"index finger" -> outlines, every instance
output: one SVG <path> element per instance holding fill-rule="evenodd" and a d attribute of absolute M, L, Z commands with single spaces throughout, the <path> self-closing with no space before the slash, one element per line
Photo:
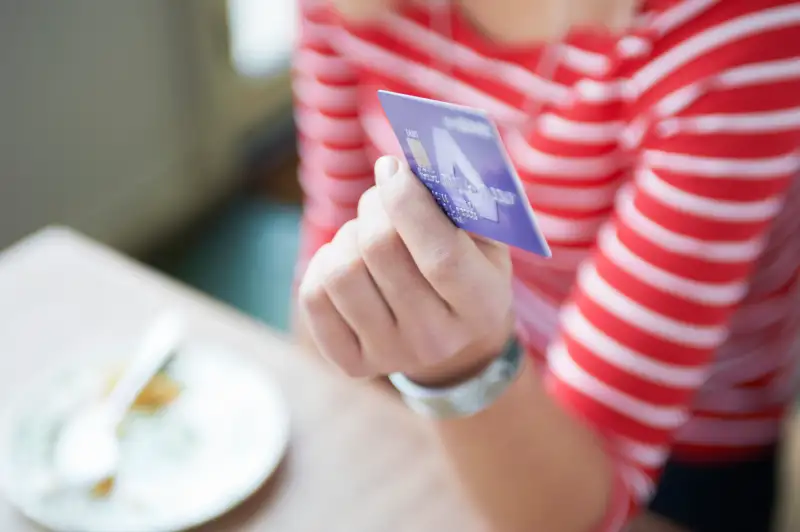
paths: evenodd
<path fill-rule="evenodd" d="M 375 167 L 377 187 L 386 212 L 421 272 L 441 297 L 451 305 L 456 313 L 471 313 L 476 301 L 492 301 L 495 297 L 501 281 L 499 273 L 475 244 L 466 232 L 456 227 L 441 210 L 430 192 L 410 170 L 407 165 L 392 157 L 384 157 L 378 160 Z"/>

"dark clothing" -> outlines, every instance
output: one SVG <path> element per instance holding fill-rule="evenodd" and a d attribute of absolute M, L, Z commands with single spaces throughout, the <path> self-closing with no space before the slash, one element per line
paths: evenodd
<path fill-rule="evenodd" d="M 691 464 L 669 461 L 663 473 L 657 491 L 649 507 L 651 511 L 693 532 L 770 532 L 777 490 L 777 473 L 778 451 L 774 449 L 761 458 L 734 464 Z"/>

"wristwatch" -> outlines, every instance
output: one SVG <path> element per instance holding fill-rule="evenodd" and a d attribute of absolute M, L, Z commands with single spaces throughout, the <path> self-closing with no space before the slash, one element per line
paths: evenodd
<path fill-rule="evenodd" d="M 436 419 L 448 419 L 471 416 L 488 408 L 504 393 L 520 374 L 524 360 L 524 353 L 516 339 L 512 338 L 505 346 L 500 355 L 479 374 L 461 383 L 452 386 L 439 388 L 421 386 L 400 373 L 389 374 L 389 381 L 400 393 L 407 406 L 419 414 Z"/>

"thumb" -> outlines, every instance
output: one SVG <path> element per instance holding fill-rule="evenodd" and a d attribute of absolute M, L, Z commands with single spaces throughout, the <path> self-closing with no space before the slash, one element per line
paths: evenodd
<path fill-rule="evenodd" d="M 489 262 L 493 267 L 504 273 L 509 273 L 511 269 L 508 247 L 504 244 L 475 234 L 462 231 L 447 217 L 428 188 L 412 172 L 408 166 L 392 156 L 384 156 L 377 161 L 375 167 L 376 182 L 387 213 L 415 259 L 422 259 L 429 252 L 434 252 L 449 248 L 462 238 L 471 241 L 477 249 Z"/>
<path fill-rule="evenodd" d="M 381 202 L 390 220 L 418 265 L 460 246 L 469 245 L 468 239 L 447 217 L 436 202 L 430 191 L 420 179 L 412 173 L 408 166 L 394 157 L 386 156 L 376 162 L 375 169 L 377 188 Z"/>

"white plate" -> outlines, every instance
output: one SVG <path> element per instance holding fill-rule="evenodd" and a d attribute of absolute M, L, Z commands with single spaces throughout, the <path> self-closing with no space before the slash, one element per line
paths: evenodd
<path fill-rule="evenodd" d="M 110 375 L 108 364 L 97 364 L 61 371 L 28 387 L 9 413 L 0 442 L 0 472 L 6 496 L 27 517 L 51 529 L 68 532 L 167 532 L 186 529 L 206 522 L 234 508 L 260 487 L 276 469 L 285 452 L 289 437 L 288 411 L 277 385 L 261 370 L 225 348 L 188 345 L 170 365 L 169 374 L 184 387 L 177 400 L 161 412 L 152 415 L 130 414 L 124 423 L 121 444 L 122 458 L 114 489 L 109 497 L 98 500 L 85 491 L 51 489 L 52 444 L 59 426 L 75 409 L 99 396 Z"/>

